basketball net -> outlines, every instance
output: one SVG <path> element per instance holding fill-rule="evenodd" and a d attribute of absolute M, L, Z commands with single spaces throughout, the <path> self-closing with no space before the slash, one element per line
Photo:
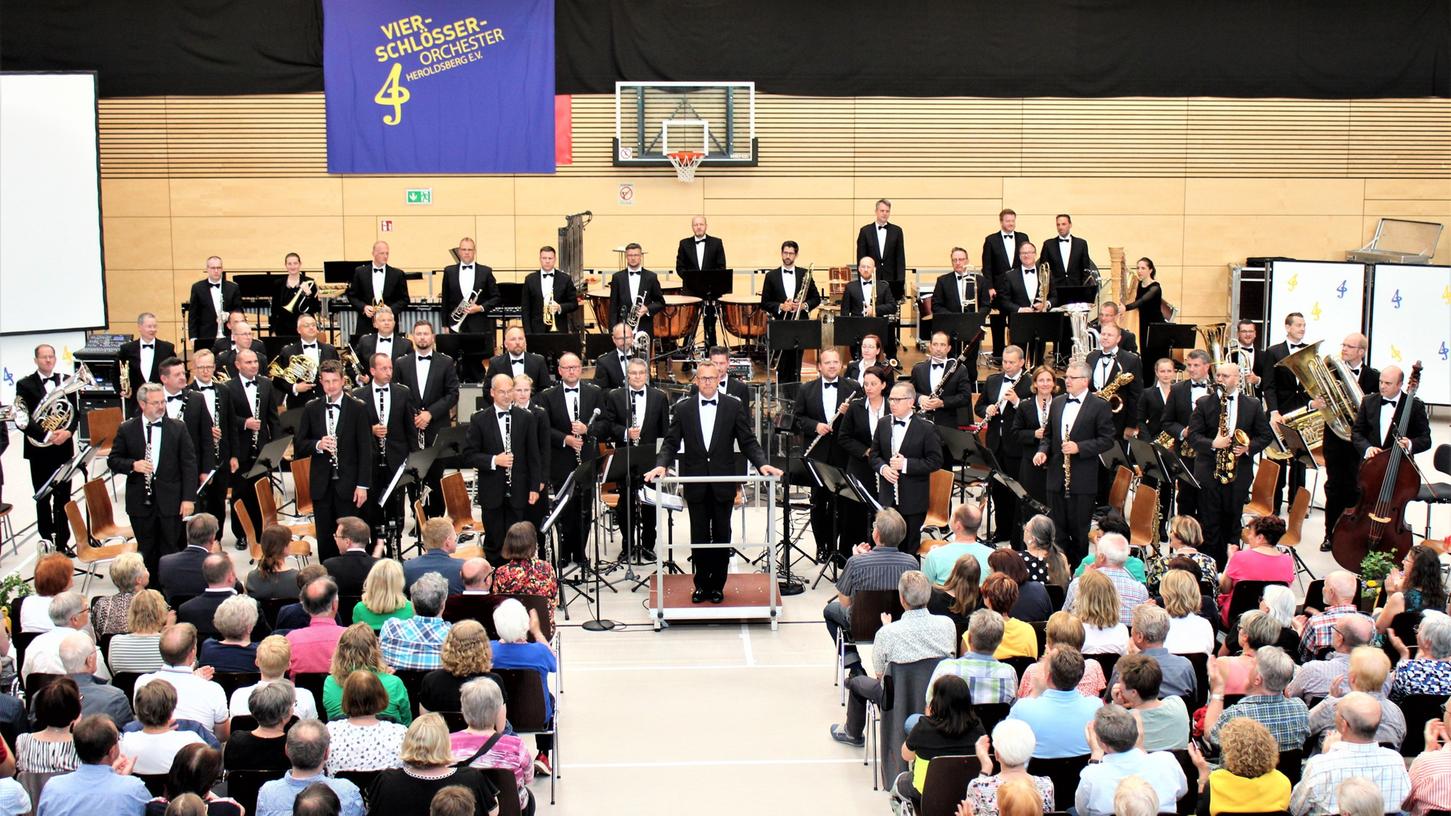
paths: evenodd
<path fill-rule="evenodd" d="M 704 152 L 690 151 L 674 151 L 666 154 L 677 173 L 678 180 L 684 182 L 692 182 L 697 168 L 705 156 Z"/>

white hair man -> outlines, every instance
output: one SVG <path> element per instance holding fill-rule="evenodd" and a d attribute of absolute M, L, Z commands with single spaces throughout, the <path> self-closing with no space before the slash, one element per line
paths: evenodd
<path fill-rule="evenodd" d="M 102 714 L 109 716 L 118 728 L 124 728 L 133 718 L 132 708 L 124 692 L 112 685 L 96 682 L 95 675 L 100 656 L 94 643 L 86 632 L 70 632 L 60 641 L 59 657 L 66 674 L 75 681 L 80 691 L 82 703 L 81 715 Z"/>
<path fill-rule="evenodd" d="M 1340 700 L 1336 708 L 1336 730 L 1324 739 L 1321 753 L 1308 759 L 1301 779 L 1293 789 L 1289 809 L 1294 816 L 1325 816 L 1342 813 L 1337 797 L 1341 783 L 1353 777 L 1363 777 L 1377 785 L 1386 802 L 1401 803 L 1410 792 L 1410 782 L 1403 759 L 1397 751 L 1379 746 L 1375 740 L 1381 716 L 1381 705 L 1376 699 L 1362 692 L 1352 692 Z"/>
<path fill-rule="evenodd" d="M 90 621 L 90 610 L 85 597 L 80 593 L 72 590 L 60 593 L 53 597 L 48 611 L 53 625 L 52 629 L 37 636 L 26 649 L 21 673 L 24 678 L 37 671 L 45 673 L 45 668 L 63 668 L 61 646 L 66 637 L 77 632 L 87 632 Z M 95 674 L 102 679 L 109 680 L 111 675 L 102 658 L 98 656 Z"/>
<path fill-rule="evenodd" d="M 1326 608 L 1308 619 L 1296 618 L 1296 627 L 1301 633 L 1300 660 L 1302 664 L 1316 658 L 1321 651 L 1333 645 L 1335 624 L 1342 617 L 1359 615 L 1367 620 L 1372 620 L 1360 612 L 1357 606 L 1358 581 L 1355 575 L 1345 570 L 1335 570 L 1326 575 L 1323 592 Z"/>
<path fill-rule="evenodd" d="M 1125 568 L 1129 557 L 1129 543 L 1122 535 L 1115 533 L 1105 533 L 1097 542 L 1097 557 L 1093 567 L 1109 578 L 1118 592 L 1120 603 L 1120 620 L 1127 626 L 1132 624 L 1133 610 L 1148 600 L 1147 588 Z M 1076 577 L 1069 585 L 1065 595 L 1064 610 L 1073 612 L 1080 580 Z"/>
<path fill-rule="evenodd" d="M 449 581 L 437 572 L 426 572 L 410 586 L 410 595 L 415 615 L 407 619 L 390 618 L 385 621 L 379 636 L 382 654 L 386 663 L 394 669 L 427 670 L 440 668 L 443 643 L 452 625 L 440 618 L 449 594 Z"/>

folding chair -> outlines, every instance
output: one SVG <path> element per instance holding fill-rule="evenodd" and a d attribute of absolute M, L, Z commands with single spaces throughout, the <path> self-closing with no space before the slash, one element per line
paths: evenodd
<path fill-rule="evenodd" d="M 295 496 L 293 518 L 312 518 L 314 514 L 310 483 L 311 457 L 293 459 L 290 466 L 293 477 Z"/>
<path fill-rule="evenodd" d="M 938 756 L 929 761 L 922 792 L 922 816 L 955 816 L 959 803 L 964 799 L 969 782 L 981 773 L 981 765 L 975 756 Z"/>
<path fill-rule="evenodd" d="M 1122 513 L 1126 505 L 1133 476 L 1133 470 L 1123 465 L 1119 465 L 1115 471 L 1114 478 L 1108 494 L 1108 506 Z"/>
<path fill-rule="evenodd" d="M 1128 519 L 1130 527 L 1130 542 L 1132 546 L 1158 551 L 1159 539 L 1155 523 L 1159 501 L 1159 491 L 1153 486 L 1140 484 L 1134 494 Z"/>
<path fill-rule="evenodd" d="M 443 495 L 446 515 L 452 523 L 456 534 L 461 541 L 480 535 L 482 530 L 482 523 L 475 520 L 466 484 L 462 473 L 455 471 L 444 476 L 439 483 Z"/>
<path fill-rule="evenodd" d="M 109 454 L 116 435 L 124 418 L 121 407 L 111 407 L 88 410 L 86 420 L 89 438 L 89 445 L 97 451 L 96 460 L 104 462 Z M 113 501 L 117 498 L 115 483 L 116 477 L 125 475 L 112 472 L 107 476 Z"/>
<path fill-rule="evenodd" d="M 234 513 L 241 525 L 249 548 L 249 555 L 253 562 L 259 562 L 263 557 L 258 530 L 244 503 L 239 499 L 233 503 Z M 312 554 L 312 546 L 306 539 L 298 537 L 294 529 L 294 537 L 288 546 L 288 555 L 297 558 L 302 565 L 306 565 Z M 259 480 L 256 485 L 259 495 L 265 490 L 270 497 L 270 488 L 264 485 L 264 480 Z"/>
<path fill-rule="evenodd" d="M 1262 458 L 1254 477 L 1249 500 L 1242 509 L 1242 515 L 1254 517 L 1272 515 L 1274 490 L 1281 467 L 1278 463 L 1267 458 Z"/>
<path fill-rule="evenodd" d="M 112 538 L 127 539 L 135 538 L 133 527 L 120 525 L 115 522 L 112 499 L 108 496 L 105 485 L 101 479 L 93 479 L 86 482 L 83 489 L 83 494 L 86 506 L 86 516 L 89 521 L 90 536 L 98 541 L 104 542 Z"/>
<path fill-rule="evenodd" d="M 876 632 L 883 626 L 880 617 L 883 612 L 891 613 L 892 620 L 900 619 L 903 612 L 898 591 L 893 590 L 860 590 L 852 593 L 849 608 L 849 631 L 838 630 L 836 646 L 837 653 L 835 683 L 841 687 L 840 705 L 846 705 L 847 690 L 845 682 L 846 676 L 845 649 L 848 644 L 868 644 L 874 641 Z"/>
<path fill-rule="evenodd" d="M 255 491 L 258 501 L 259 513 L 261 517 L 261 528 L 276 524 L 281 524 L 275 498 L 273 494 L 271 482 L 266 479 L 259 479 L 254 485 Z M 291 531 L 294 538 L 307 537 L 316 537 L 315 525 L 311 523 L 300 523 L 298 524 L 282 524 Z"/>
<path fill-rule="evenodd" d="M 954 474 L 949 470 L 939 470 L 932 473 L 930 477 L 928 509 L 923 526 L 923 531 L 932 530 L 950 532 L 950 505 L 954 483 Z"/>
<path fill-rule="evenodd" d="M 1294 550 L 1301 542 L 1303 537 L 1303 525 L 1309 511 L 1311 498 L 1309 490 L 1302 486 L 1296 492 L 1290 507 L 1286 530 L 1278 542 L 1279 546 Z"/>
<path fill-rule="evenodd" d="M 85 577 L 81 590 L 84 593 L 95 576 L 98 564 L 106 564 L 122 554 L 137 551 L 137 543 L 134 539 L 117 541 L 112 537 L 112 543 L 98 546 L 92 544 L 96 539 L 88 532 L 79 508 L 74 501 L 68 501 L 65 506 L 65 511 L 75 542 L 76 560 L 85 565 Z"/>

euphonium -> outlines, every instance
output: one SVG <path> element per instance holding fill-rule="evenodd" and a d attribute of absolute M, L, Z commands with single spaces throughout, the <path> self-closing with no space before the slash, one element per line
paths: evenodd
<path fill-rule="evenodd" d="M 269 365 L 268 376 L 274 378 L 280 378 L 292 386 L 303 382 L 310 383 L 315 380 L 317 372 L 317 365 L 309 356 L 302 354 L 291 355 L 286 366 L 282 365 L 280 359 L 273 360 Z"/>
<path fill-rule="evenodd" d="M 1099 396 L 1108 402 L 1112 413 L 1118 413 L 1124 408 L 1123 398 L 1116 393 L 1134 380 L 1134 375 L 1129 372 L 1121 372 L 1113 381 L 1107 384 L 1097 392 Z"/>
<path fill-rule="evenodd" d="M 1232 339 L 1231 331 L 1227 323 L 1218 323 L 1198 327 L 1197 331 L 1205 343 L 1205 348 L 1214 364 L 1229 362 L 1227 353 Z"/>
<path fill-rule="evenodd" d="M 632 337 L 632 356 L 640 356 L 649 357 L 650 335 L 644 331 L 638 328 L 641 317 L 639 312 L 645 301 L 643 292 L 636 297 L 626 321 L 626 335 Z"/>
<path fill-rule="evenodd" d="M 18 429 L 23 430 L 35 422 L 43 432 L 48 433 L 68 426 L 74 417 L 75 409 L 68 397 L 82 390 L 95 387 L 96 381 L 84 363 L 77 363 L 74 373 L 44 396 L 32 410 L 18 397 L 14 405 L 15 423 Z"/>

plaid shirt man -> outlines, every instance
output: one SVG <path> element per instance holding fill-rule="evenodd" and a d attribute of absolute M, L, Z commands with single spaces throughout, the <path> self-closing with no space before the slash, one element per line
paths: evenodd
<path fill-rule="evenodd" d="M 379 636 L 382 654 L 388 665 L 393 669 L 414 670 L 436 669 L 441 667 L 441 648 L 452 624 L 437 617 L 416 616 L 405 620 L 391 618 L 385 621 Z"/>
<path fill-rule="evenodd" d="M 1371 620 L 1352 605 L 1340 605 L 1328 608 L 1320 614 L 1309 619 L 1302 634 L 1299 663 L 1303 664 L 1315 659 L 1319 652 L 1332 646 L 1336 621 L 1343 617 L 1354 615 L 1359 615 Z"/>
<path fill-rule="evenodd" d="M 1342 741 L 1332 746 L 1328 752 L 1309 758 L 1301 780 L 1294 788 L 1288 810 L 1295 816 L 1319 816 L 1338 813 L 1337 786 L 1349 777 L 1365 777 L 1379 788 L 1388 812 L 1397 811 L 1410 790 L 1410 780 L 1400 753 L 1373 743 L 1350 743 Z"/>
<path fill-rule="evenodd" d="M 1017 673 L 1013 667 L 996 659 L 990 654 L 970 652 L 960 658 L 943 660 L 933 672 L 928 686 L 927 701 L 931 700 L 932 686 L 940 676 L 957 675 L 968 683 L 972 704 L 1012 704 L 1016 698 Z"/>
<path fill-rule="evenodd" d="M 1218 746 L 1220 729 L 1229 721 L 1238 717 L 1248 717 L 1265 726 L 1276 739 L 1280 750 L 1301 749 L 1309 733 L 1308 710 L 1304 702 L 1297 698 L 1286 698 L 1280 695 L 1249 695 L 1223 712 L 1209 733 L 1209 741 Z"/>
<path fill-rule="evenodd" d="M 900 620 L 884 625 L 878 632 L 872 649 L 873 667 L 877 676 L 884 675 L 888 663 L 906 663 L 933 657 L 941 658 L 951 655 L 954 651 L 956 636 L 955 626 L 950 618 L 932 614 L 925 608 L 905 610 Z"/>
<path fill-rule="evenodd" d="M 1120 620 L 1126 626 L 1131 626 L 1133 609 L 1148 601 L 1147 587 L 1126 570 L 1121 568 L 1103 566 L 1095 569 L 1110 579 L 1118 593 L 1120 602 Z M 1080 580 L 1076 577 L 1068 586 L 1065 597 L 1064 610 L 1072 613 Z"/>

